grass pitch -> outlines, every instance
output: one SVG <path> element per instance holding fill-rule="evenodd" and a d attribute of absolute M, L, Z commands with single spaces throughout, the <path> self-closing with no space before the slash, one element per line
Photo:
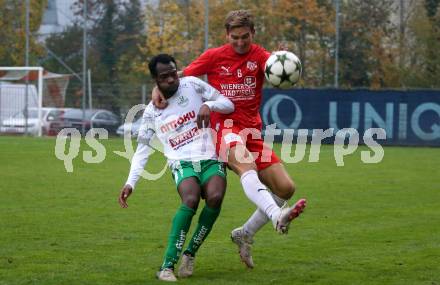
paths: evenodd
<path fill-rule="evenodd" d="M 249 270 L 240 263 L 236 248 L 229 239 L 230 231 L 244 222 L 255 208 L 246 198 L 235 175 L 229 171 L 227 193 L 218 222 L 197 256 L 194 276 L 186 280 L 178 280 L 180 284 L 422 284 L 430 285 L 440 284 L 440 148 L 386 147 L 384 160 L 378 164 L 363 164 L 360 157 L 360 149 L 345 159 L 345 167 L 336 167 L 332 146 L 322 146 L 319 163 L 309 163 L 306 159 L 299 163 L 285 165 L 299 187 L 294 198 L 307 197 L 308 207 L 304 215 L 293 223 L 288 236 L 280 236 L 268 225 L 255 237 L 254 252 L 255 269 Z M 113 150 L 124 150 L 121 138 L 101 141 L 107 148 L 107 156 L 101 164 L 87 164 L 82 161 L 82 153 L 74 160 L 74 173 L 67 173 L 62 162 L 54 156 L 55 139 L 45 138 L 0 137 L 0 226 L 0 284 L 163 284 L 154 279 L 155 273 L 162 261 L 171 219 L 179 203 L 169 171 L 158 181 L 142 180 L 129 200 L 129 209 L 120 209 L 117 200 L 118 193 L 128 174 L 129 161 L 114 154 Z M 159 154 L 150 159 L 148 170 L 158 171 L 165 163 Z M 93 150 L 82 140 L 82 150 Z"/>

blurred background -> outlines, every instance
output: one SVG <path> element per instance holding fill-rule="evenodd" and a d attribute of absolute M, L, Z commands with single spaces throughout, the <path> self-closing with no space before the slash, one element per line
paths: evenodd
<path fill-rule="evenodd" d="M 122 119 L 133 105 L 148 102 L 152 86 L 147 69 L 148 59 L 159 52 L 173 53 L 182 68 L 207 49 L 225 43 L 224 18 L 229 10 L 248 9 L 254 13 L 256 25 L 256 42 L 269 50 L 276 50 L 281 42 L 301 59 L 303 66 L 303 74 L 297 89 L 331 89 L 354 90 L 360 89 L 379 90 L 436 90 L 440 85 L 440 0 L 243 0 L 239 1 L 219 0 L 28 0 L 22 1 L 0 0 L 0 35 L 2 42 L 0 49 L 0 66 L 6 67 L 29 66 L 41 66 L 44 70 L 43 107 L 72 108 L 100 108 L 108 110 Z M 2 121 L 14 115 L 4 110 L 7 84 L 22 84 L 31 77 L 8 70 L 0 72 L 3 94 Z M 440 101 L 437 93 L 434 102 Z"/>

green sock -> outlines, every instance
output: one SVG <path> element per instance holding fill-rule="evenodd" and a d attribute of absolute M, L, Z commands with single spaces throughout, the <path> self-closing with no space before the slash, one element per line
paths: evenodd
<path fill-rule="evenodd" d="M 186 248 L 185 253 L 194 256 L 199 248 L 210 232 L 216 220 L 220 213 L 220 208 L 211 208 L 205 205 L 200 215 L 197 227 L 191 239 L 187 249 Z"/>
<path fill-rule="evenodd" d="M 195 210 L 194 210 L 183 204 L 178 208 L 172 222 L 172 227 L 169 235 L 167 248 L 164 259 L 161 269 L 166 268 L 174 268 L 174 265 L 178 262 L 185 240 L 186 236 L 191 224 L 192 218 L 195 214 Z"/>

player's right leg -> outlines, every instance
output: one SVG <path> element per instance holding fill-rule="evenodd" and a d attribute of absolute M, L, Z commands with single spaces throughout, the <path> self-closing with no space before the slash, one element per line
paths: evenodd
<path fill-rule="evenodd" d="M 163 263 L 157 275 L 158 279 L 166 281 L 175 281 L 174 270 L 174 265 L 178 262 L 193 217 L 197 209 L 200 200 L 201 190 L 198 179 L 196 174 L 191 171 L 192 168 L 178 167 L 180 168 L 173 169 L 174 176 L 178 192 L 181 198 L 182 203 L 178 209 L 173 219 Z"/>

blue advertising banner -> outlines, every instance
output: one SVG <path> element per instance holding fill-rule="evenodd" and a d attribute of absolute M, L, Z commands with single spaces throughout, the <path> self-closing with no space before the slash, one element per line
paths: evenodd
<path fill-rule="evenodd" d="M 440 91 L 425 90 L 403 91 L 386 90 L 382 91 L 360 90 L 306 89 L 281 90 L 276 89 L 264 89 L 261 113 L 262 119 L 265 126 L 276 123 L 276 129 L 308 129 L 310 135 L 313 129 L 321 129 L 326 130 L 332 128 L 335 135 L 342 128 L 352 128 L 356 129 L 361 140 L 364 133 L 371 128 L 383 128 L 386 133 L 386 139 L 380 142 L 385 144 L 408 145 L 423 145 L 440 146 Z"/>

